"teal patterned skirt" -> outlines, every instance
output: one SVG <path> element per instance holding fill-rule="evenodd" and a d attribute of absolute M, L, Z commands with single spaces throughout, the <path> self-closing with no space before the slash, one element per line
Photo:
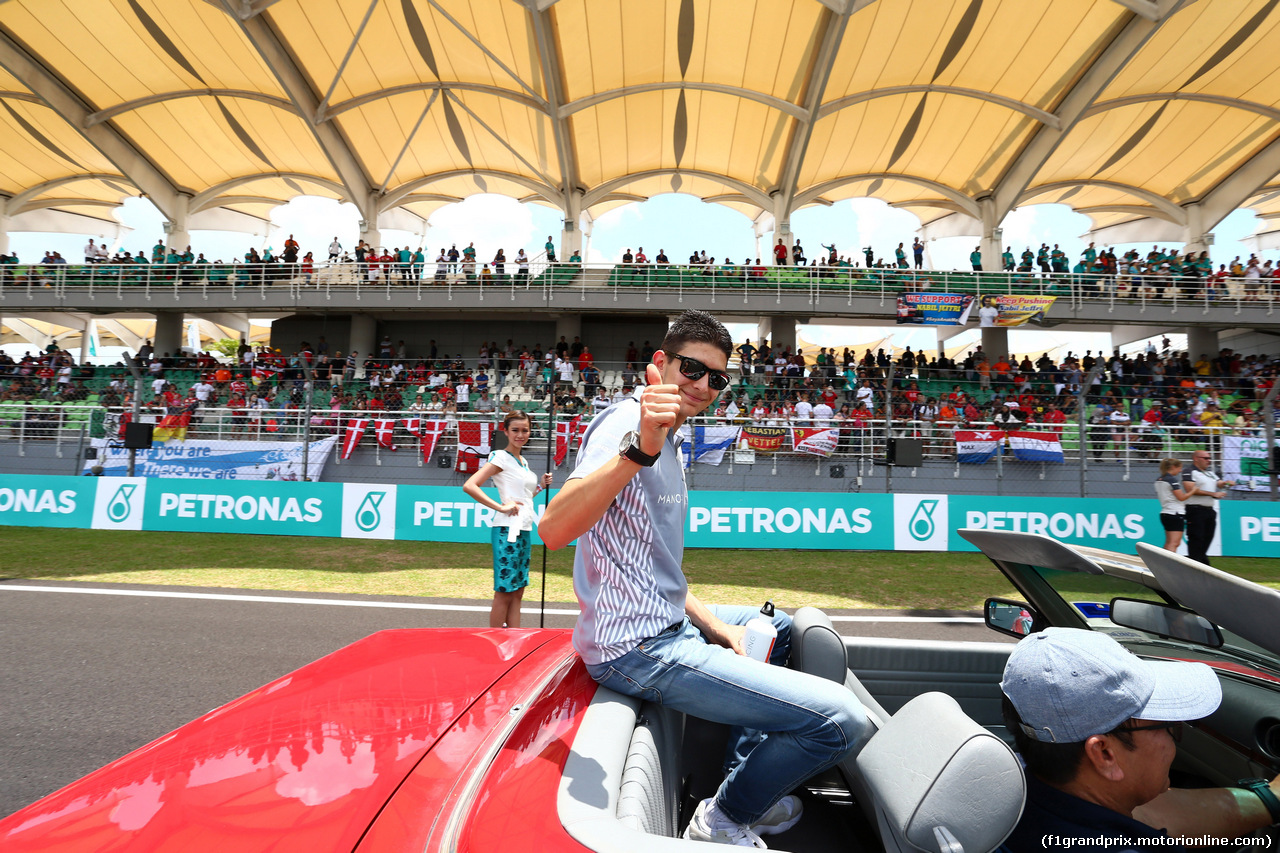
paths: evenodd
<path fill-rule="evenodd" d="M 493 554 L 494 588 L 496 592 L 514 592 L 527 586 L 531 549 L 531 531 L 521 531 L 514 542 L 508 541 L 508 528 L 495 526 L 490 529 Z"/>

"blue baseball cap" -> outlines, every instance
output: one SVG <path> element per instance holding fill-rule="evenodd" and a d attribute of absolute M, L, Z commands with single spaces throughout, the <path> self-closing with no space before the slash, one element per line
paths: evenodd
<path fill-rule="evenodd" d="M 1213 669 L 1202 663 L 1173 661 L 1146 661 L 1134 655 L 1105 633 L 1073 628 L 1049 628 L 1021 639 L 1009 657 L 1000 686 L 1023 720 L 1023 732 L 1039 741 L 1050 743 L 1080 743 L 1095 735 L 1107 733 L 1133 718 L 1162 722 L 1195 720 L 1210 715 L 1221 704 L 1221 686 Z"/>

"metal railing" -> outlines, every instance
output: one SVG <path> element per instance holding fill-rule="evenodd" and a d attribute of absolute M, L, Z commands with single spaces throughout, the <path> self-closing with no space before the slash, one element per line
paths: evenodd
<path fill-rule="evenodd" d="M 981 470 L 1001 484 L 1022 484 L 1031 490 L 1054 464 L 1069 476 L 1070 471 L 1105 465 L 1112 476 L 1153 478 L 1154 463 L 1169 456 L 1188 460 L 1193 449 L 1209 448 L 1218 467 L 1222 465 L 1226 437 L 1237 436 L 1256 440 L 1260 447 L 1267 443 L 1267 423 L 1216 426 L 1085 423 L 1082 433 L 1078 423 L 1025 423 L 1007 427 L 989 421 L 957 422 L 894 420 L 872 419 L 800 420 L 702 417 L 688 420 L 696 467 L 703 468 L 702 451 L 708 443 L 729 443 L 717 465 L 756 465 L 763 474 L 776 473 L 779 461 L 809 460 L 820 475 L 822 464 L 852 465 L 862 476 L 869 476 L 886 457 L 889 439 L 914 439 L 920 441 L 925 465 L 961 476 L 962 469 Z M 497 423 L 502 414 L 406 410 L 312 410 L 275 406 L 260 409 L 200 408 L 186 426 L 185 439 L 253 443 L 312 441 L 332 436 L 339 440 L 329 464 L 342 466 L 341 449 L 348 425 L 359 418 L 372 422 L 357 446 L 357 453 L 372 453 L 379 466 L 387 450 L 379 446 L 372 421 L 395 420 L 395 444 L 401 449 L 417 447 L 418 437 L 405 432 L 405 419 L 444 420 L 447 424 L 434 452 L 457 459 L 459 422 Z M 55 456 L 80 461 L 89 438 L 119 441 L 123 408 L 26 404 L 0 406 L 0 442 L 8 443 L 20 457 L 34 444 L 55 447 Z M 998 451 L 982 466 L 959 461 L 955 430 L 1048 433 L 1058 436 L 1063 458 L 1061 463 L 1019 461 L 1004 438 Z M 762 427 L 784 433 L 775 451 L 752 454 L 751 463 L 744 463 L 738 427 Z M 548 412 L 529 412 L 534 432 L 525 452 L 535 461 L 546 456 L 550 422 Z M 836 429 L 829 453 L 820 455 L 797 450 L 797 430 Z M 1257 478 L 1257 491 L 1270 490 L 1274 501 L 1276 477 L 1254 463 L 1245 464 Z M 592 411 L 576 415 L 556 413 L 555 424 L 591 422 Z M 165 416 L 164 410 L 142 407 L 138 421 L 158 424 Z"/>
<path fill-rule="evenodd" d="M 1216 307 L 1273 311 L 1280 296 L 1275 280 L 1136 274 L 986 272 L 847 267 L 708 266 L 547 263 L 541 256 L 524 271 L 512 262 L 498 265 L 367 263 L 316 264 L 307 272 L 301 264 L 0 265 L 0 302 L 44 295 L 60 300 L 151 301 L 165 296 L 180 300 L 184 294 L 260 303 L 281 298 L 318 303 L 338 297 L 359 299 L 413 295 L 419 301 L 451 301 L 455 295 L 514 300 L 521 294 L 543 302 L 585 301 L 588 295 L 604 295 L 616 300 L 625 295 L 678 303 L 692 297 L 711 301 L 773 297 L 776 304 L 799 295 L 809 304 L 852 305 L 855 298 L 893 299 L 901 292 L 918 292 L 1055 297 L 1074 308 L 1096 305 L 1167 309 L 1171 313 L 1195 307 L 1206 313 Z"/>

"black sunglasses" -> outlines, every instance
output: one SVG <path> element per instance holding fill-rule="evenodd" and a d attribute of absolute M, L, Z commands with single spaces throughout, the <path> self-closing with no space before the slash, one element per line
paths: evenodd
<path fill-rule="evenodd" d="M 1184 727 L 1184 723 L 1180 721 L 1166 722 L 1135 726 L 1123 726 L 1117 731 L 1125 731 L 1127 732 L 1165 730 L 1169 732 L 1175 743 L 1181 743 Z"/>
<path fill-rule="evenodd" d="M 709 374 L 708 383 L 711 389 L 718 391 L 724 390 L 730 383 L 731 377 L 727 372 L 711 369 L 698 360 L 664 350 L 669 356 L 680 360 L 679 372 L 682 376 L 696 381 Z"/>

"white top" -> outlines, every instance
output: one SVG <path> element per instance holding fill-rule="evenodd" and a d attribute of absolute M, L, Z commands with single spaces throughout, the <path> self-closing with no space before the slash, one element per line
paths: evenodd
<path fill-rule="evenodd" d="M 812 408 L 812 412 L 816 425 L 821 426 L 828 426 L 831 419 L 834 413 L 832 408 L 824 402 L 821 402 Z"/>
<path fill-rule="evenodd" d="M 200 382 L 193 385 L 191 389 L 197 400 L 204 402 L 208 401 L 210 394 L 213 390 L 213 386 L 208 383 Z"/>
<path fill-rule="evenodd" d="M 1201 470 L 1193 466 L 1182 474 L 1183 480 L 1192 482 L 1199 491 L 1188 498 L 1186 502 L 1189 505 L 1208 507 L 1214 507 L 1216 499 L 1203 492 L 1218 492 L 1218 475 L 1211 469 Z"/>
<path fill-rule="evenodd" d="M 814 410 L 811 404 L 806 401 L 802 400 L 795 404 L 794 413 L 795 419 L 799 421 L 807 421 L 811 419 Z"/>
<path fill-rule="evenodd" d="M 995 327 L 996 321 L 998 314 L 998 309 L 992 306 L 984 306 L 979 309 L 978 316 L 979 314 L 980 327 Z"/>
<path fill-rule="evenodd" d="M 492 527 L 509 527 L 517 524 L 521 530 L 532 530 L 533 526 L 534 492 L 537 486 L 538 477 L 529 468 L 527 461 L 522 458 L 518 459 L 508 451 L 498 450 L 492 452 L 486 461 L 501 469 L 498 473 L 491 477 L 490 481 L 499 492 L 499 502 L 504 504 L 513 501 L 522 503 L 521 512 L 514 516 L 494 512 L 491 523 Z"/>

